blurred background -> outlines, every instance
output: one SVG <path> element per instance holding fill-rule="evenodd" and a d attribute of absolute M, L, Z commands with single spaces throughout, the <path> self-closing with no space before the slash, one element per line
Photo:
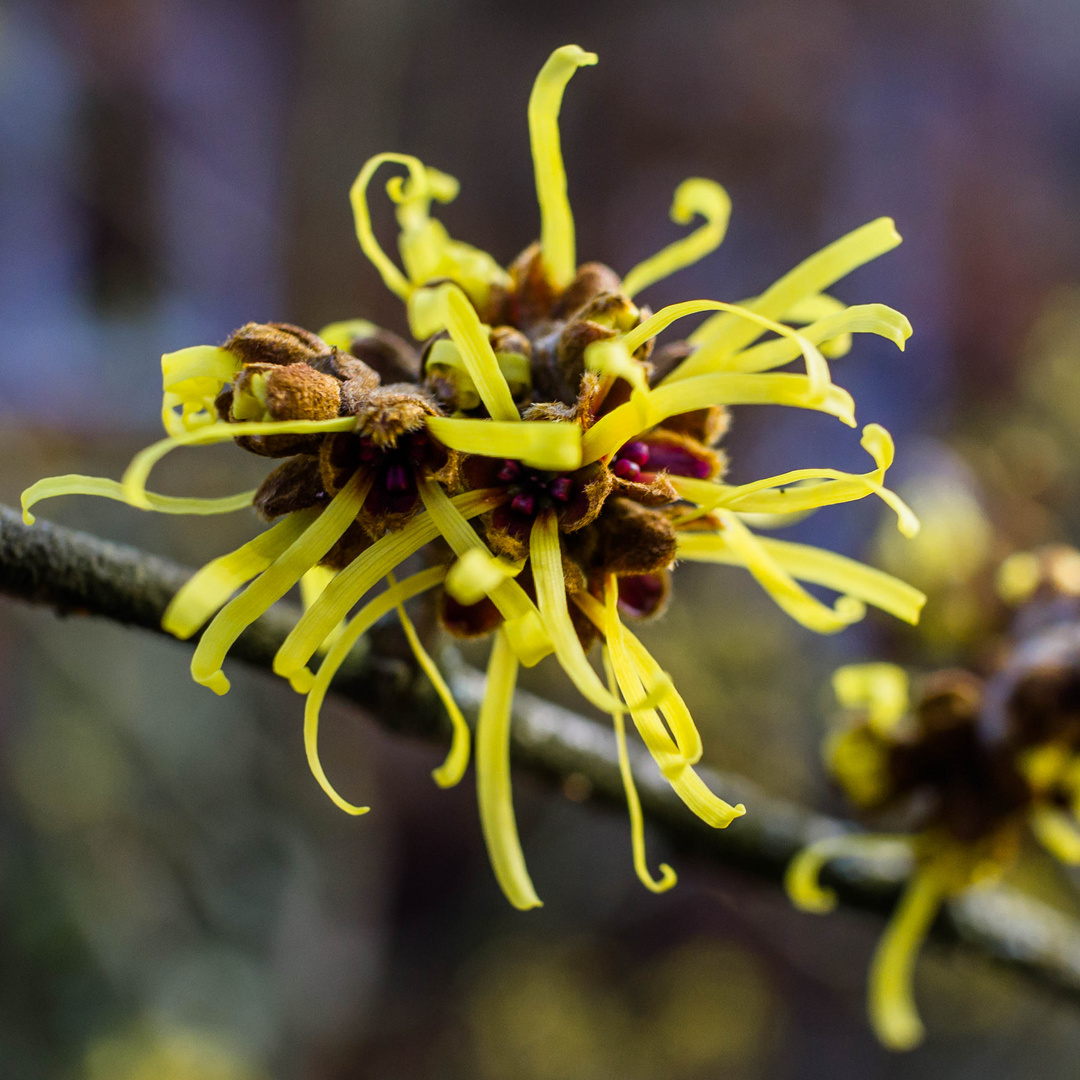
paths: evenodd
<path fill-rule="evenodd" d="M 885 565 L 931 593 L 919 631 L 874 619 L 831 640 L 793 626 L 739 570 L 682 567 L 671 612 L 644 636 L 696 712 L 712 765 L 743 772 L 774 793 L 843 813 L 818 764 L 833 666 L 883 656 L 925 669 L 959 662 L 988 671 L 1000 657 L 1005 616 L 989 584 L 1006 553 L 1080 536 L 1080 9 L 1068 0 L 614 0 L 496 3 L 492 0 L 5 0 L 0 5 L 0 501 L 42 476 L 72 471 L 112 476 L 159 430 L 161 352 L 219 340 L 248 319 L 319 325 L 361 315 L 402 333 L 403 312 L 356 247 L 346 191 L 365 158 L 383 149 L 413 153 L 462 180 L 461 197 L 440 214 L 453 233 L 508 261 L 538 233 L 524 109 L 533 77 L 552 48 L 573 41 L 601 56 L 569 86 L 562 130 L 581 255 L 624 271 L 680 234 L 666 216 L 676 183 L 697 174 L 725 183 L 735 203 L 729 235 L 717 253 L 646 293 L 648 302 L 752 296 L 810 252 L 881 213 L 895 217 L 906 242 L 835 289 L 847 302 L 886 302 L 908 314 L 916 331 L 904 355 L 879 339 L 861 339 L 833 376 L 856 396 L 860 421 L 885 423 L 899 444 L 893 479 L 924 518 L 922 539 L 902 542 L 880 504 L 827 509 L 788 534 Z M 7 1080 L 275 1080 L 776 1078 L 1073 1077 L 1080 1046 L 1080 1011 L 958 949 L 928 948 L 916 984 L 930 1039 L 902 1058 L 879 1048 L 864 1021 L 865 970 L 881 921 L 869 915 L 800 916 L 775 888 L 671 852 L 650 835 L 650 859 L 676 862 L 680 886 L 656 898 L 633 878 L 626 816 L 593 804 L 581 783 L 559 792 L 516 777 L 518 823 L 544 909 L 522 916 L 501 900 L 485 858 L 470 784 L 440 793 L 428 777 L 442 750 L 393 738 L 340 702 L 326 709 L 324 753 L 340 786 L 376 808 L 359 821 L 337 813 L 309 776 L 300 741 L 300 699 L 265 676 L 234 668 L 232 694 L 219 699 L 189 681 L 187 646 L 0 600 L 0 1076 Z M 215 519 L 156 518 L 104 500 L 64 499 L 42 508 L 45 517 L 197 565 L 254 535 L 253 513 Z M 853 433 L 822 416 L 742 409 L 728 443 L 736 482 L 804 465 L 867 468 Z M 258 483 L 259 459 L 225 447 L 174 457 L 157 474 L 163 491 L 222 495 Z M 1076 914 L 1076 881 L 1033 854 L 1013 875 L 1026 888 Z M 546 665 L 532 684 L 577 706 Z M 379 229 L 389 245 L 391 214 L 380 205 Z"/>

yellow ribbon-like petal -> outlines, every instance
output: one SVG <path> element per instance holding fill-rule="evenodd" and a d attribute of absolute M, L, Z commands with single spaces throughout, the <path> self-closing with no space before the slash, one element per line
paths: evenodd
<path fill-rule="evenodd" d="M 764 537 L 756 537 L 757 543 L 782 570 L 799 580 L 823 586 L 879 608 L 911 624 L 917 624 L 926 595 L 897 578 L 841 555 L 806 545 Z M 742 555 L 735 552 L 729 543 L 726 534 L 690 531 L 677 534 L 678 558 L 731 565 L 745 565 Z"/>
<path fill-rule="evenodd" d="M 558 119 L 565 87 L 578 68 L 595 64 L 599 57 L 573 44 L 555 50 L 544 65 L 534 83 L 528 106 L 528 119 L 537 193 L 541 216 L 541 248 L 543 263 L 552 282 L 559 288 L 565 288 L 573 278 L 576 270 L 576 249 L 573 217 L 567 193 L 567 181 L 561 150 Z"/>
<path fill-rule="evenodd" d="M 487 682 L 477 724 L 476 749 L 477 791 L 482 830 L 493 870 L 503 893 L 515 908 L 525 911 L 542 905 L 529 875 L 521 848 L 513 808 L 510 767 L 510 735 L 513 694 L 516 682 L 518 661 L 504 629 L 500 629 L 495 636 L 487 671 Z"/>
<path fill-rule="evenodd" d="M 869 726 L 879 735 L 889 735 L 910 709 L 909 683 L 907 672 L 897 665 L 881 662 L 842 666 L 832 675 L 832 687 L 838 702 L 845 708 L 866 710 Z"/>
<path fill-rule="evenodd" d="M 902 241 L 891 218 L 880 218 L 853 231 L 803 261 L 748 305 L 757 313 L 770 318 L 781 318 L 801 301 L 826 289 L 853 270 L 892 249 Z M 752 324 L 731 315 L 718 315 L 702 324 L 690 337 L 691 342 L 700 346 L 708 345 L 717 359 L 734 354 L 751 343 L 761 332 Z"/>
<path fill-rule="evenodd" d="M 426 423 L 429 431 L 443 444 L 458 451 L 489 457 L 519 460 L 533 468 L 554 472 L 573 471 L 582 465 L 582 431 L 577 423 L 553 421 L 502 421 L 441 417 L 428 417 Z"/>
<path fill-rule="evenodd" d="M 731 210 L 731 200 L 722 186 L 708 179 L 691 178 L 682 182 L 676 190 L 670 213 L 673 223 L 687 226 L 695 216 L 702 216 L 706 222 L 689 236 L 674 242 L 630 270 L 623 279 L 623 293 L 630 298 L 650 285 L 701 259 L 720 245 L 726 232 Z"/>
<path fill-rule="evenodd" d="M 626 739 L 624 710 L 616 709 L 611 712 L 616 738 L 620 772 L 626 797 L 631 826 L 632 858 L 636 875 L 645 887 L 657 894 L 667 891 L 677 883 L 677 875 L 669 864 L 660 863 L 660 880 L 655 879 L 649 870 L 646 857 L 643 814 L 629 758 Z M 605 645 L 602 655 L 609 691 L 616 699 L 618 694 L 617 682 L 608 649 Z"/>

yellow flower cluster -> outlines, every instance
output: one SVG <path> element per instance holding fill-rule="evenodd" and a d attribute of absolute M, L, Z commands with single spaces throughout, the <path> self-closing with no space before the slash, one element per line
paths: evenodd
<path fill-rule="evenodd" d="M 138 454 L 120 481 L 74 476 L 43 480 L 23 494 L 24 511 L 56 494 L 91 493 L 166 513 L 222 514 L 253 503 L 274 525 L 249 543 L 202 568 L 172 600 L 163 626 L 181 639 L 203 630 L 192 661 L 193 678 L 220 694 L 229 689 L 222 662 L 243 629 L 299 583 L 307 608 L 276 656 L 273 669 L 306 696 L 304 735 L 311 770 L 336 805 L 353 814 L 366 812 L 339 796 L 326 777 L 317 752 L 319 707 L 348 651 L 377 620 L 396 611 L 423 667 L 434 682 L 453 721 L 453 747 L 434 778 L 445 787 L 460 781 L 469 760 L 470 730 L 402 607 L 411 598 L 435 589 L 444 627 L 465 637 L 495 634 L 475 739 L 481 820 L 496 877 L 513 906 L 539 906 L 518 841 L 511 798 L 508 748 L 516 671 L 552 654 L 586 699 L 613 717 L 631 817 L 634 865 L 644 885 L 659 892 L 675 883 L 669 867 L 656 879 L 646 866 L 641 814 L 624 746 L 626 712 L 669 783 L 694 813 L 720 828 L 745 811 L 713 795 L 694 769 L 703 749 L 695 723 L 670 679 L 622 619 L 659 613 L 670 591 L 670 570 L 677 559 L 746 567 L 785 611 L 818 633 L 835 633 L 862 617 L 868 604 L 915 623 L 923 594 L 884 573 L 830 552 L 754 534 L 746 523 L 756 514 L 788 521 L 813 509 L 876 495 L 894 510 L 901 532 L 913 536 L 919 523 L 884 481 L 894 453 L 889 433 L 872 423 L 861 434 L 874 468 L 861 474 L 806 467 L 739 486 L 723 483 L 724 456 L 715 449 L 729 406 L 771 404 L 818 411 L 855 427 L 853 399 L 832 378 L 829 361 L 847 352 L 856 333 L 877 333 L 903 348 L 911 329 L 903 315 L 881 304 L 845 306 L 826 292 L 838 279 L 900 243 L 891 219 L 880 218 L 807 259 L 759 295 L 738 304 L 698 299 L 650 312 L 633 301 L 638 292 L 712 251 L 724 238 L 731 202 L 718 183 L 695 177 L 678 186 L 670 214 L 677 224 L 703 223 L 621 277 L 599 263 L 578 265 L 557 121 L 564 90 L 577 68 L 597 62 L 595 55 L 568 45 L 553 52 L 537 79 L 527 109 L 541 220 L 540 239 L 506 270 L 491 256 L 451 237 L 430 211 L 457 196 L 457 181 L 405 154 L 380 154 L 365 164 L 350 192 L 360 247 L 398 297 L 421 353 L 362 319 L 333 323 L 317 335 L 281 324 L 242 327 L 223 347 L 196 346 L 163 356 L 163 419 L 168 437 Z M 224 499 L 180 499 L 147 490 L 151 468 L 170 449 L 234 440 L 251 452 L 287 458 L 256 491 Z M 385 186 L 399 222 L 401 267 L 378 245 L 367 194 L 378 169 L 388 163 L 405 169 Z M 684 342 L 657 348 L 656 336 L 679 320 L 702 312 L 709 315 Z M 394 570 L 423 549 L 433 564 L 398 581 Z M 840 594 L 829 606 L 800 584 L 821 585 Z M 599 639 L 606 681 L 586 656 Z M 429 553 L 438 537 L 451 549 L 451 561 Z"/>

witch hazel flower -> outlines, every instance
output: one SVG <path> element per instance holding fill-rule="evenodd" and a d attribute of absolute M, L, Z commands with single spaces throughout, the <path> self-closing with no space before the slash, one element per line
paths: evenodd
<path fill-rule="evenodd" d="M 884 304 L 845 306 L 825 291 L 844 275 L 900 243 L 890 219 L 873 221 L 812 256 L 758 296 L 739 304 L 697 299 L 652 312 L 635 300 L 646 288 L 713 251 L 725 234 L 731 203 L 720 184 L 693 177 L 675 191 L 671 218 L 695 229 L 621 276 L 600 262 L 578 263 L 557 122 L 564 90 L 577 68 L 595 63 L 595 55 L 568 45 L 554 51 L 536 79 L 527 110 L 540 213 L 540 238 L 508 266 L 450 235 L 431 210 L 457 196 L 457 181 L 407 154 L 382 153 L 365 163 L 351 191 L 358 241 L 389 289 L 401 298 L 414 345 L 362 319 L 339 321 L 314 334 L 286 324 L 248 324 L 219 347 L 192 347 L 163 357 L 163 419 L 169 437 L 138 454 L 120 482 L 74 475 L 40 481 L 23 494 L 24 513 L 44 497 L 92 493 L 161 512 L 211 514 L 253 505 L 271 526 L 254 540 L 202 568 L 173 599 L 163 625 L 180 638 L 202 632 L 192 662 L 193 678 L 220 694 L 229 689 L 222 662 L 243 629 L 299 584 L 306 609 L 275 657 L 274 669 L 306 697 L 304 739 L 312 772 L 332 800 L 350 814 L 367 812 L 336 792 L 318 756 L 319 710 L 334 675 L 357 640 L 378 620 L 394 611 L 452 719 L 452 749 L 434 778 L 445 787 L 461 781 L 470 756 L 471 731 L 403 608 L 407 600 L 431 592 L 444 630 L 459 638 L 493 637 L 486 691 L 474 734 L 481 823 L 496 876 L 510 903 L 523 910 L 540 904 L 521 851 L 513 813 L 509 760 L 510 716 L 518 669 L 553 656 L 586 700 L 613 717 L 629 808 L 634 866 L 644 885 L 659 892 L 675 883 L 670 867 L 654 877 L 646 863 L 641 812 L 625 748 L 627 714 L 665 777 L 690 810 L 716 828 L 745 812 L 714 795 L 694 770 L 703 748 L 695 723 L 672 681 L 623 621 L 658 616 L 672 597 L 672 567 L 681 559 L 746 567 L 784 609 L 810 629 L 833 634 L 862 617 L 868 603 L 913 623 L 925 599 L 916 589 L 872 568 L 817 548 L 758 536 L 746 523 L 761 514 L 783 522 L 817 508 L 876 495 L 895 511 L 901 532 L 912 535 L 919 523 L 884 482 L 894 451 L 888 432 L 871 423 L 861 437 L 874 467 L 862 474 L 807 467 L 745 485 L 725 483 L 726 456 L 718 447 L 732 406 L 770 404 L 812 410 L 855 426 L 852 396 L 833 382 L 828 362 L 849 350 L 854 333 L 877 333 L 903 348 L 911 326 Z M 180 499 L 147 490 L 152 465 L 172 449 L 232 440 L 248 451 L 281 460 L 257 491 L 223 499 Z M 398 218 L 400 265 L 381 248 L 373 230 L 368 191 L 383 166 L 400 168 L 385 186 Z M 708 316 L 685 340 L 658 346 L 656 337 L 681 319 Z M 394 572 L 420 551 L 428 566 L 399 580 Z M 821 585 L 841 595 L 829 606 L 799 584 Z M 598 642 L 604 678 L 588 658 Z"/>

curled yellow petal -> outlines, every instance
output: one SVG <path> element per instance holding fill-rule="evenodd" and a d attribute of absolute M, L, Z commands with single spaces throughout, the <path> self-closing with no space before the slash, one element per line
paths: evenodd
<path fill-rule="evenodd" d="M 898 311 L 882 304 L 868 304 L 849 307 L 814 322 L 798 331 L 801 336 L 820 346 L 824 354 L 828 344 L 856 333 L 872 333 L 890 340 L 902 351 L 912 332 L 910 322 Z M 756 372 L 769 370 L 783 365 L 796 358 L 801 353 L 797 343 L 787 337 L 758 344 L 733 355 L 725 355 L 723 351 L 705 345 L 692 354 L 693 364 L 689 364 L 681 376 L 713 370 Z"/>
<path fill-rule="evenodd" d="M 318 336 L 329 345 L 347 353 L 354 340 L 371 336 L 377 334 L 379 329 L 374 323 L 364 319 L 354 319 L 330 323 L 318 331 Z"/>
<path fill-rule="evenodd" d="M 887 431 L 879 425 L 871 424 L 864 429 L 862 444 L 875 460 L 876 470 L 866 474 L 853 474 L 831 469 L 800 469 L 739 486 L 674 476 L 669 478 L 680 497 L 696 504 L 699 510 L 685 516 L 685 521 L 711 509 L 728 509 L 743 514 L 795 514 L 876 494 L 895 511 L 900 532 L 909 538 L 919 531 L 919 519 L 898 495 L 883 486 L 884 474 L 893 461 L 893 442 Z"/>
<path fill-rule="evenodd" d="M 602 417 L 585 432 L 582 441 L 582 462 L 586 464 L 607 456 L 638 435 L 671 416 L 715 405 L 773 404 L 816 410 L 836 417 L 849 426 L 854 427 L 854 403 L 849 393 L 831 383 L 823 397 L 816 396 L 806 375 L 784 374 L 749 375 L 724 373 L 698 376 L 673 383 L 664 383 L 646 393 L 635 391 L 629 400 Z"/>
<path fill-rule="evenodd" d="M 536 187 L 541 217 L 541 247 L 543 262 L 551 281 L 559 288 L 565 288 L 573 278 L 576 270 L 576 249 L 573 217 L 567 193 L 567 180 L 561 150 L 558 119 L 565 87 L 578 68 L 595 64 L 599 57 L 573 44 L 554 50 L 536 78 L 529 100 L 528 118 Z"/>
<path fill-rule="evenodd" d="M 397 566 L 439 535 L 439 528 L 429 513 L 417 514 L 402 530 L 390 532 L 360 554 L 334 578 L 291 630 L 274 658 L 273 669 L 276 674 L 288 678 L 303 669 L 322 642 L 365 594 Z M 467 492 L 452 500 L 458 514 L 466 519 L 476 516 L 496 506 L 502 494 L 489 490 Z"/>
<path fill-rule="evenodd" d="M 381 594 L 366 604 L 348 623 L 325 657 L 313 679 L 305 704 L 304 735 L 305 750 L 310 769 L 325 793 L 343 811 L 355 815 L 368 812 L 369 808 L 357 806 L 343 799 L 326 777 L 318 752 L 318 732 L 321 707 L 333 679 L 350 652 L 362 635 L 380 619 L 405 601 L 439 584 L 445 575 L 445 567 L 432 567 L 391 586 Z"/>
<path fill-rule="evenodd" d="M 315 519 L 315 511 L 305 510 L 290 514 L 272 527 L 234 551 L 211 561 L 194 574 L 174 596 L 162 617 L 162 628 L 182 640 L 189 638 L 226 602 L 236 589 L 266 569 L 299 538 Z"/>
<path fill-rule="evenodd" d="M 804 357 L 811 396 L 822 399 L 832 384 L 827 362 L 815 344 L 802 334 L 787 326 L 750 309 L 718 301 L 697 300 L 671 305 L 662 309 L 628 333 L 623 340 L 630 353 L 680 318 L 707 310 L 724 311 L 744 320 L 757 328 L 755 335 L 763 329 L 771 331 L 790 341 Z M 691 376 L 706 374 L 712 369 L 711 365 L 701 361 L 702 349 L 692 354 L 667 376 L 664 382 L 671 383 Z"/>
<path fill-rule="evenodd" d="M 125 498 L 132 505 L 145 509 L 154 509 L 146 491 L 146 483 L 153 466 L 173 449 L 184 446 L 205 445 L 229 441 L 236 437 L 249 435 L 294 434 L 315 434 L 348 431 L 355 427 L 355 419 L 350 416 L 326 420 L 308 420 L 229 423 L 215 423 L 161 440 L 143 449 L 133 458 L 121 480 Z"/>
<path fill-rule="evenodd" d="M 643 814 L 627 750 L 624 711 L 616 708 L 611 714 L 615 731 L 620 772 L 626 797 L 631 826 L 632 857 L 635 873 L 644 886 L 654 893 L 666 892 L 677 883 L 677 876 L 671 865 L 660 863 L 660 880 L 653 877 L 649 869 L 646 857 Z M 608 650 L 606 645 L 603 651 L 603 661 L 610 693 L 616 698 L 618 694 L 616 679 Z"/>
<path fill-rule="evenodd" d="M 1064 811 L 1057 808 L 1046 806 L 1036 806 L 1029 815 L 1029 821 L 1033 832 L 1039 842 L 1051 855 L 1068 865 L 1080 865 L 1080 830 L 1072 817 Z"/>
<path fill-rule="evenodd" d="M 536 606 L 517 582 L 507 577 L 494 586 L 488 595 L 505 620 L 503 629 L 519 661 L 527 666 L 532 666 L 552 651 L 553 646 Z M 490 557 L 491 552 L 459 509 L 436 482 L 422 477 L 418 486 L 426 509 L 444 539 L 460 559 L 470 550 L 478 549 Z"/>
<path fill-rule="evenodd" d="M 582 466 L 582 434 L 580 426 L 575 423 L 555 421 L 503 421 L 442 417 L 428 417 L 426 422 L 429 430 L 443 444 L 460 452 L 492 457 L 519 460 L 533 468 L 555 472 L 572 471 Z"/>
<path fill-rule="evenodd" d="M 845 708 L 866 710 L 869 725 L 877 734 L 888 735 L 910 709 L 909 682 L 907 672 L 897 665 L 881 662 L 842 666 L 832 675 L 832 687 L 838 702 Z"/>
<path fill-rule="evenodd" d="M 630 270 L 623 279 L 623 292 L 630 298 L 650 285 L 701 259 L 720 245 L 726 232 L 731 210 L 731 201 L 724 188 L 716 182 L 701 178 L 689 178 L 681 183 L 675 193 L 669 217 L 675 224 L 687 225 L 698 215 L 706 221 L 689 236 L 674 242 Z"/>
<path fill-rule="evenodd" d="M 486 332 L 472 304 L 459 287 L 445 284 L 440 290 L 445 309 L 446 325 L 480 397 L 493 420 L 507 422 L 521 421 L 519 412 Z"/>
<path fill-rule="evenodd" d="M 397 610 L 402 627 L 419 666 L 424 671 L 440 699 L 451 722 L 452 734 L 451 747 L 444 762 L 431 773 L 439 787 L 446 788 L 455 786 L 463 777 L 468 764 L 470 752 L 470 731 L 467 723 L 436 663 L 424 647 L 412 621 L 405 610 L 403 603 L 398 601 Z M 387 576 L 389 586 L 392 590 L 396 584 L 393 573 Z M 446 568 L 439 568 L 444 574 Z"/>
<path fill-rule="evenodd" d="M 523 563 L 513 564 L 489 554 L 480 548 L 469 548 L 454 564 L 448 573 L 445 585 L 446 591 L 461 604 L 468 606 L 478 603 L 504 581 L 517 575 L 523 567 Z"/>
<path fill-rule="evenodd" d="M 426 185 L 426 176 L 423 164 L 415 156 L 393 153 L 381 153 L 367 160 L 350 189 L 350 200 L 353 210 L 357 235 L 362 251 L 379 272 L 388 288 L 403 300 L 408 298 L 412 289 L 410 282 L 379 245 L 373 230 L 367 199 L 367 190 L 376 171 L 384 164 L 391 163 L 406 166 L 413 182 L 419 186 Z"/>
<path fill-rule="evenodd" d="M 833 911 L 838 901 L 835 892 L 821 885 L 820 876 L 826 864 L 834 859 L 854 856 L 892 853 L 910 855 L 910 847 L 904 840 L 893 837 L 845 833 L 822 838 L 806 846 L 792 859 L 785 872 L 784 887 L 793 904 L 801 910 L 811 913 L 824 914 Z"/>
<path fill-rule="evenodd" d="M 911 1050 L 922 1041 L 925 1031 L 917 1013 L 913 993 L 914 964 L 921 946 L 940 908 L 944 894 L 933 869 L 921 869 L 911 879 L 875 951 L 870 970 L 868 1000 L 870 1020 L 879 1039 L 887 1047 L 894 1050 Z"/>
<path fill-rule="evenodd" d="M 226 693 L 230 685 L 221 668 L 224 657 L 241 632 L 293 587 L 307 570 L 319 562 L 355 519 L 372 484 L 372 474 L 358 470 L 305 531 L 254 581 L 215 616 L 198 643 L 191 664 L 192 675 L 196 682 L 209 687 L 219 694 Z"/>
<path fill-rule="evenodd" d="M 599 709 L 610 712 L 621 708 L 620 702 L 609 693 L 590 664 L 569 615 L 557 518 L 552 510 L 539 514 L 533 525 L 530 536 L 530 561 L 540 614 L 560 665 L 582 695 Z"/>
<path fill-rule="evenodd" d="M 23 521 L 30 526 L 36 519 L 30 511 L 31 507 L 46 499 L 73 494 L 99 496 L 165 514 L 211 515 L 229 513 L 251 506 L 254 490 L 231 496 L 208 498 L 166 496 L 143 490 L 143 499 L 137 502 L 131 499 L 120 482 L 109 479 L 72 474 L 41 479 L 23 491 L 21 499 Z"/>
<path fill-rule="evenodd" d="M 891 218 L 880 218 L 853 231 L 811 256 L 781 278 L 762 294 L 748 304 L 756 313 L 775 319 L 781 318 L 799 302 L 824 290 L 853 270 L 890 250 L 900 243 L 901 239 Z M 709 345 L 717 359 L 732 355 L 752 342 L 761 332 L 753 324 L 731 315 L 717 315 L 702 324 L 690 337 L 692 344 Z"/>
<path fill-rule="evenodd" d="M 844 556 L 807 545 L 757 536 L 756 541 L 782 569 L 799 580 L 826 587 L 877 607 L 911 624 L 916 624 L 926 599 L 925 594 L 896 578 Z M 742 560 L 730 547 L 724 533 L 684 532 L 677 535 L 678 558 L 732 565 L 745 565 Z"/>
<path fill-rule="evenodd" d="M 510 736 L 513 693 L 515 688 L 518 662 L 504 630 L 499 630 L 495 636 L 487 671 L 487 682 L 478 720 L 476 736 L 476 763 L 478 799 L 482 830 L 493 870 L 503 893 L 515 908 L 525 911 L 542 905 L 530 878 L 521 848 L 513 808 L 510 766 Z"/>
<path fill-rule="evenodd" d="M 843 594 L 831 609 L 803 589 L 787 571 L 771 556 L 760 538 L 754 536 L 734 514 L 728 511 L 719 511 L 718 515 L 724 527 L 723 535 L 730 550 L 740 558 L 743 564 L 778 605 L 789 615 L 802 625 L 819 633 L 828 634 L 836 633 L 865 616 L 865 604 L 852 597 Z"/>
<path fill-rule="evenodd" d="M 240 358 L 222 348 L 209 346 L 195 346 L 162 355 L 163 393 L 162 424 L 170 435 L 178 434 L 214 423 L 217 419 L 215 400 L 224 385 L 232 380 L 241 365 Z"/>

